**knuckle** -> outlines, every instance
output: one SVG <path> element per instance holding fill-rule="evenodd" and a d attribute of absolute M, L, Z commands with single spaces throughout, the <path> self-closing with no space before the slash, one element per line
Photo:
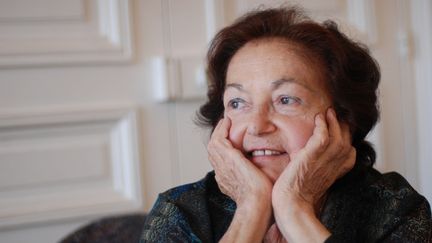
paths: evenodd
<path fill-rule="evenodd" d="M 321 136 L 319 139 L 318 143 L 319 147 L 321 147 L 322 148 L 327 146 L 329 142 L 329 140 L 327 136 Z"/>
<path fill-rule="evenodd" d="M 307 162 L 308 161 L 313 161 L 313 158 L 312 154 L 308 153 L 304 153 L 301 157 L 302 157 L 302 160 L 300 160 L 304 163 L 303 164 Z"/>
<path fill-rule="evenodd" d="M 346 172 L 351 170 L 355 165 L 356 161 L 355 156 L 356 152 L 355 149 L 351 149 L 349 153 L 349 157 L 348 155 L 347 159 L 343 165 L 343 167 L 342 165 L 344 171 L 346 171 Z"/>
<path fill-rule="evenodd" d="M 229 151 L 225 151 L 227 152 L 227 156 L 229 156 L 231 158 L 236 158 L 238 154 L 236 150 L 227 150 Z"/>
<path fill-rule="evenodd" d="M 343 165 L 342 171 L 345 173 L 349 172 L 354 166 L 354 164 L 349 164 L 351 163 L 347 164 L 344 166 Z"/>
<path fill-rule="evenodd" d="M 356 162 L 357 152 L 355 148 L 353 146 L 350 151 L 350 156 L 354 164 Z"/>
<path fill-rule="evenodd" d="M 334 142 L 332 146 L 337 157 L 344 158 L 350 157 L 351 150 L 352 146 L 348 143 L 347 143 L 342 140 L 337 140 L 339 141 Z"/>
<path fill-rule="evenodd" d="M 215 149 L 216 145 L 217 147 L 217 141 L 219 140 L 215 139 L 211 139 L 207 145 L 207 149 L 211 149 L 209 150 Z"/>
<path fill-rule="evenodd" d="M 213 141 L 213 142 L 211 146 L 212 146 L 212 149 L 216 150 L 217 148 L 221 148 L 223 146 L 223 142 L 219 140 L 217 140 Z"/>
<path fill-rule="evenodd" d="M 209 154 L 208 157 L 208 159 L 213 168 L 215 168 L 217 164 L 216 163 L 216 162 L 211 154 Z"/>
<path fill-rule="evenodd" d="M 347 164 L 346 162 L 345 165 L 345 170 L 348 171 L 352 169 L 353 168 L 355 164 L 355 160 L 348 160 Z"/>
<path fill-rule="evenodd" d="M 213 149 L 213 143 L 211 142 L 210 141 L 207 145 L 207 151 L 212 151 Z"/>
<path fill-rule="evenodd" d="M 345 145 L 342 141 L 337 141 L 335 144 L 335 146 L 336 152 L 341 153 L 346 153 L 347 149 Z"/>
<path fill-rule="evenodd" d="M 222 186 L 223 184 L 223 182 L 222 184 L 223 180 L 218 174 L 220 173 L 216 173 L 215 177 L 216 183 L 217 181 L 218 185 Z"/>

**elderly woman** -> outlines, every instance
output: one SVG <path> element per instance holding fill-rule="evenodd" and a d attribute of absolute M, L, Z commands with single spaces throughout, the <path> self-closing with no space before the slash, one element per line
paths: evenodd
<path fill-rule="evenodd" d="M 209 159 L 214 169 L 202 181 L 178 187 L 161 194 L 148 217 L 142 237 L 142 242 L 363 242 L 431 242 L 432 221 L 429 203 L 420 195 L 397 173 L 382 174 L 372 168 L 376 156 L 373 147 L 364 139 L 378 120 L 377 92 L 380 76 L 378 65 L 364 46 L 352 41 L 339 31 L 335 23 L 329 21 L 321 24 L 312 21 L 295 8 L 279 8 L 251 12 L 219 32 L 214 39 L 208 52 L 208 71 L 209 81 L 208 100 L 199 111 L 199 120 L 213 129 L 208 148 Z"/>

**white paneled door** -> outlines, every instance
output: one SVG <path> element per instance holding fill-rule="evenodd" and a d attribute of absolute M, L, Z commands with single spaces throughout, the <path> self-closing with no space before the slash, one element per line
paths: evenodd
<path fill-rule="evenodd" d="M 124 86 L 131 90 L 132 80 L 127 77 L 117 78 L 104 70 L 123 69 L 115 72 L 117 77 L 130 72 L 128 66 L 133 64 L 132 39 L 132 1 L 118 0 L 109 1 L 1 0 L 0 5 L 0 182 L 0 242 L 55 242 L 72 229 L 68 224 L 75 219 L 74 226 L 97 216 L 143 210 L 143 190 L 141 181 L 138 136 L 138 111 L 130 100 L 130 95 L 118 88 Z M 67 222 L 61 228 L 57 222 Z M 36 239 L 32 232 L 38 232 Z"/>
<path fill-rule="evenodd" d="M 87 222 L 103 216 L 149 210 L 158 194 L 172 186 L 199 180 L 210 169 L 205 149 L 209 133 L 193 124 L 195 112 L 204 101 L 206 80 L 203 61 L 208 42 L 218 29 L 246 11 L 262 4 L 272 6 L 291 1 L 263 0 L 0 0 L 0 243 L 57 242 L 68 233 Z M 382 67 L 381 99 L 382 119 L 371 139 L 378 149 L 378 167 L 382 170 L 397 170 L 408 178 L 413 185 L 427 189 L 429 171 L 417 172 L 421 168 L 430 168 L 425 160 L 431 159 L 427 149 L 430 144 L 424 135 L 418 136 L 417 131 L 431 134 L 424 121 L 430 118 L 423 109 L 429 109 L 425 100 L 429 86 L 427 82 L 418 83 L 424 90 L 416 90 L 416 74 L 431 78 L 425 67 L 432 56 L 430 43 L 425 42 L 425 36 L 430 39 L 430 33 L 415 28 L 416 35 L 412 36 L 411 18 L 416 23 L 430 23 L 431 9 L 426 0 L 415 4 L 402 0 L 336 0 L 328 1 L 308 0 L 300 2 L 318 20 L 334 18 L 347 34 L 368 44 Z M 413 50 L 417 44 L 430 51 L 419 57 Z M 423 9 L 422 14 L 414 17 L 415 9 Z M 418 62 L 419 69 L 413 69 L 413 61 Z M 424 41 L 411 44 L 410 39 Z"/>
<path fill-rule="evenodd" d="M 104 216 L 149 210 L 158 193 L 181 182 L 197 180 L 210 170 L 206 157 L 204 132 L 193 124 L 193 115 L 203 99 L 206 81 L 203 66 L 203 59 L 209 33 L 216 29 L 217 19 L 216 13 L 221 11 L 218 1 L 188 0 L 184 1 L 154 0 L 0 0 L 0 242 L 57 242 L 68 233 L 91 220 Z"/>

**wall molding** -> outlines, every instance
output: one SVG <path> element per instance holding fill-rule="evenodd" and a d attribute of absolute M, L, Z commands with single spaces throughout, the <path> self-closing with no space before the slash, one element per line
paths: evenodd
<path fill-rule="evenodd" d="M 401 132 L 400 130 L 403 147 L 403 156 L 400 160 L 399 167 L 400 172 L 407 178 L 413 187 L 418 188 L 418 167 L 416 163 L 410 163 L 410 161 L 418 161 L 417 126 L 417 120 L 415 94 L 416 94 L 415 87 L 412 81 L 414 77 L 413 70 L 413 66 L 412 48 L 410 40 L 409 0 L 397 0 L 395 6 L 397 11 L 395 13 L 397 24 L 396 23 L 397 29 L 396 35 L 397 47 L 398 67 L 398 74 L 400 86 L 400 100 L 404 101 L 399 104 L 401 123 L 400 122 Z"/>
<path fill-rule="evenodd" d="M 432 100 L 429 98 L 432 93 L 432 71 L 430 68 L 432 61 L 432 3 L 428 0 L 419 0 L 417 1 L 410 1 L 411 13 L 411 27 L 413 32 L 414 50 L 414 64 L 417 113 L 417 128 L 418 150 L 417 162 L 418 168 L 420 191 L 427 197 L 429 201 L 432 200 L 432 181 L 431 177 L 432 165 L 432 154 L 430 138 L 432 137 L 432 130 L 430 126 L 432 123 Z"/>
<path fill-rule="evenodd" d="M 35 178 L 29 178 L 27 183 L 18 182 L 12 178 L 10 183 L 1 183 L 0 188 L 0 229 L 8 228 L 20 225 L 91 216 L 95 216 L 141 210 L 143 206 L 143 201 L 140 177 L 140 164 L 138 152 L 137 125 L 137 111 L 131 107 L 106 107 L 65 109 L 61 110 L 17 111 L 0 112 L 0 170 L 4 165 L 2 174 L 7 170 L 22 171 L 15 176 L 19 177 L 24 175 Z M 84 154 L 71 154 L 78 159 L 87 160 L 87 162 L 77 161 L 78 169 L 65 157 L 65 162 L 54 155 L 63 151 L 70 152 L 78 151 Z M 36 154 L 38 146 L 42 146 L 46 154 L 41 155 L 43 159 L 52 160 L 40 162 L 40 154 Z M 38 163 L 45 165 L 55 165 L 45 169 L 53 171 L 38 171 Z M 9 158 L 25 158 L 17 161 L 4 161 Z M 9 168 L 14 165 L 24 165 L 23 168 Z M 62 178 L 59 174 L 67 177 L 75 173 L 76 175 L 70 178 Z M 54 143 L 59 143 L 59 147 L 65 150 L 58 150 Z M 80 145 L 79 150 L 74 150 L 76 143 Z M 95 138 L 93 144 L 86 138 Z M 21 157 L 11 157 L 10 153 Z M 55 167 L 59 163 L 63 168 Z M 38 173 L 42 173 L 46 177 L 41 177 Z"/>
<path fill-rule="evenodd" d="M 206 32 L 207 42 L 210 42 L 216 34 L 225 24 L 224 2 L 223 0 L 204 0 L 204 4 L 206 21 Z"/>
<path fill-rule="evenodd" d="M 0 35 L 0 68 L 13 68 L 38 66 L 67 65 L 100 64 L 116 62 L 126 62 L 132 60 L 132 44 L 130 0 L 85 0 L 82 5 L 81 14 L 75 8 L 69 13 L 58 5 L 50 11 L 54 13 L 46 13 L 47 17 L 39 16 L 37 22 L 31 17 L 21 16 L 0 20 L 0 32 L 8 34 Z M 51 17 L 57 11 L 62 12 L 64 16 Z M 28 3 L 32 5 L 36 3 Z"/>

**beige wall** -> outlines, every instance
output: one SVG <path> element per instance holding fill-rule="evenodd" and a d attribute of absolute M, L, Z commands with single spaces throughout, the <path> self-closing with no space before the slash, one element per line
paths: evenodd
<path fill-rule="evenodd" d="M 205 149 L 208 133 L 192 124 L 195 112 L 204 100 L 205 89 L 202 63 L 208 42 L 217 29 L 230 22 L 242 13 L 262 3 L 276 5 L 284 1 L 244 0 L 128 0 L 102 1 L 36 0 L 0 0 L 0 242 L 56 242 L 61 236 L 92 219 L 111 214 L 149 210 L 158 193 L 178 184 L 192 182 L 202 177 L 210 168 Z M 428 70 L 432 63 L 432 7 L 430 1 L 386 0 L 342 0 L 320 1 L 301 1 L 316 19 L 334 18 L 348 34 L 368 44 L 381 66 L 382 72 L 380 91 L 382 116 L 380 124 L 370 138 L 375 143 L 378 154 L 377 168 L 383 171 L 395 170 L 403 175 L 432 201 L 431 178 L 432 143 L 427 139 L 432 137 L 432 131 L 428 126 L 432 121 L 432 104 L 428 96 L 432 93 L 432 73 Z"/>

